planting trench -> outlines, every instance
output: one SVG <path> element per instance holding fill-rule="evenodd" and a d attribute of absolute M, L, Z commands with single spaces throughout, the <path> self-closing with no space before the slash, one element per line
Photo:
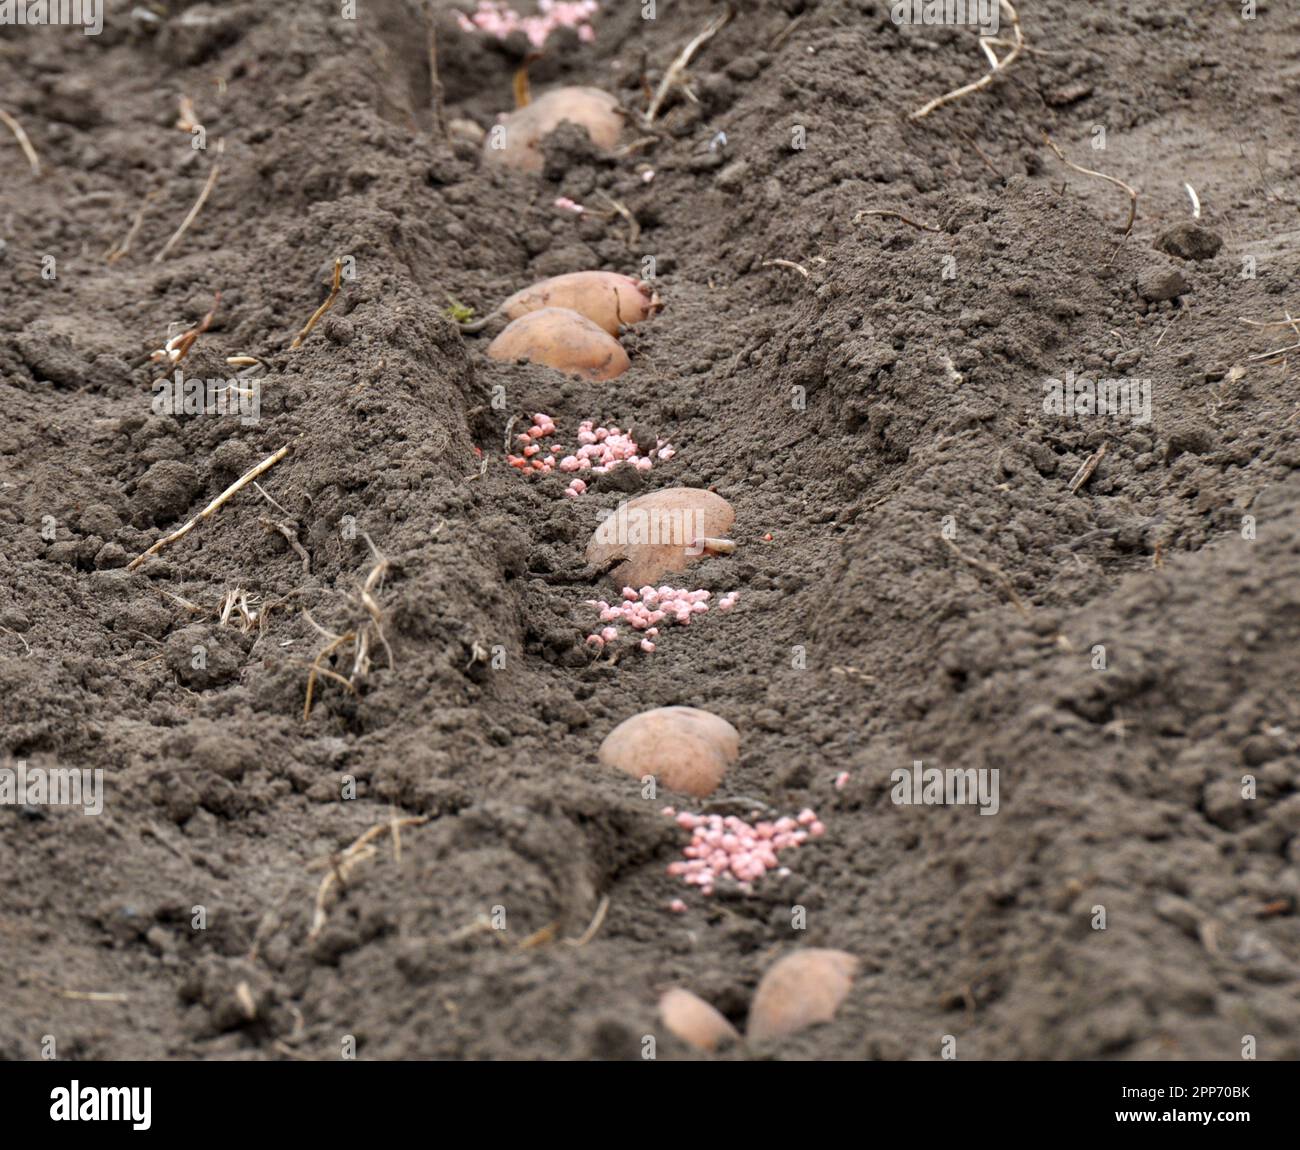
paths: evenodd
<path fill-rule="evenodd" d="M 363 1057 L 637 1058 L 649 1033 L 663 1058 L 695 1057 L 655 1016 L 659 991 L 687 986 L 742 1028 L 760 974 L 798 947 L 838 947 L 861 960 L 854 986 L 833 1022 L 724 1057 L 935 1058 L 950 1034 L 963 1058 L 1237 1058 L 1246 1033 L 1268 1059 L 1299 1054 L 1295 649 L 1300 589 L 1293 356 L 1249 361 L 1290 337 L 1240 324 L 1295 314 L 1294 12 L 1167 14 L 1161 4 L 1024 4 L 1030 53 L 1000 83 L 915 123 L 906 114 L 984 69 L 969 33 L 895 27 L 879 2 L 747 3 L 690 66 L 696 103 L 674 96 L 644 151 L 610 159 L 569 127 L 552 136 L 540 177 L 496 171 L 437 129 L 420 9 L 376 1 L 352 22 L 316 5 L 174 6 L 157 27 L 112 19 L 97 39 L 37 28 L 0 34 L 0 104 L 22 120 L 47 169 L 39 181 L 3 140 L 0 488 L 0 749 L 9 761 L 104 770 L 105 811 L 1 810 L 0 1054 L 31 1059 L 51 1033 L 63 1058 L 334 1058 L 350 1034 Z M 700 808 L 599 764 L 599 740 L 635 711 L 674 704 L 709 709 L 741 732 L 717 810 L 817 811 L 827 830 L 745 891 L 723 883 L 707 897 L 666 872 L 690 837 L 660 810 Z M 586 646 L 601 588 L 581 559 L 591 531 L 622 499 L 673 485 L 715 489 L 734 507 L 736 552 L 694 564 L 680 585 L 741 593 L 735 607 L 664 631 L 654 653 Z M 638 275 L 650 256 L 665 309 L 624 336 L 632 368 L 605 384 L 492 361 L 446 315 L 448 294 L 482 312 L 546 275 L 601 268 Z M 562 83 L 600 85 L 638 111 L 667 63 L 719 10 L 688 2 L 601 13 L 592 45 L 565 32 L 529 70 L 534 92 Z M 529 480 L 505 464 L 506 424 L 545 411 L 570 445 L 584 419 L 670 441 L 678 453 L 644 473 L 619 468 L 565 499 L 566 475 Z M 211 310 L 220 307 L 185 362 L 191 377 L 225 376 L 227 355 L 265 359 L 261 421 L 156 416 L 147 353 Z M 514 60 L 436 5 L 445 114 L 487 126 L 510 105 Z M 1042 411 L 1043 381 L 1074 370 L 1150 377 L 1152 420 L 1060 418 Z M 371 619 L 359 595 L 379 552 L 390 566 L 376 594 L 393 663 L 377 641 L 355 694 L 322 675 L 303 721 L 308 668 L 325 641 Z M 999 812 L 893 804 L 890 772 L 914 763 L 1000 770 Z M 183 94 L 224 146 L 214 192 L 175 252 L 153 261 L 199 194 L 215 160 L 171 126 Z M 285 458 L 223 508 L 134 572 L 125 565 L 285 444 Z M 1209 260 L 1180 260 L 1152 248 L 1157 235 L 1189 219 L 1188 182 L 1223 249 Z M 1126 194 L 1061 166 L 1041 139 L 1045 129 L 1067 154 L 1140 187 L 1137 222 L 1125 239 Z M 299 350 L 288 348 L 346 254 L 357 270 Z M 330 857 L 394 818 L 406 823 L 343 858 L 345 883 L 317 902 Z M 231 590 L 245 591 L 259 624 L 217 617 Z M 105 261 L 151 193 L 131 252 Z M 1107 453 L 1077 493 L 1069 481 L 1103 442 Z"/>

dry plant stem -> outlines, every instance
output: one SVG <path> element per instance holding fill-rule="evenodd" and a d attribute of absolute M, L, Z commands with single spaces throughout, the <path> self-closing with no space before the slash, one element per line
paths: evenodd
<path fill-rule="evenodd" d="M 248 592 L 241 588 L 237 587 L 227 593 L 222 605 L 219 609 L 219 622 L 223 627 L 227 624 L 232 614 L 237 610 L 240 616 L 242 630 L 247 633 L 257 625 L 257 614 L 251 608 L 248 598 Z"/>
<path fill-rule="evenodd" d="M 355 695 L 355 688 L 350 681 L 322 666 L 322 661 L 347 642 L 355 640 L 355 632 L 349 631 L 342 635 L 334 636 L 332 640 L 318 652 L 309 670 L 303 714 L 303 722 L 309 720 L 314 697 L 317 676 L 324 675 L 339 682 Z M 316 630 L 322 630 L 310 617 L 309 613 L 304 610 L 303 614 Z"/>
<path fill-rule="evenodd" d="M 1008 0 L 1000 0 L 1000 7 L 1009 15 L 1013 36 L 1012 44 L 1007 56 L 999 61 L 986 39 L 980 39 L 981 47 L 990 61 L 991 70 L 975 81 L 930 101 L 911 115 L 912 120 L 923 119 L 938 108 L 988 86 L 1011 66 L 1026 48 L 1017 12 Z"/>
<path fill-rule="evenodd" d="M 810 273 L 801 265 L 792 261 L 781 259 L 771 259 L 763 261 L 761 266 L 766 267 L 781 267 L 798 272 L 804 279 L 810 279 Z"/>
<path fill-rule="evenodd" d="M 310 556 L 298 539 L 296 531 L 288 522 L 275 522 L 266 517 L 261 517 L 260 522 L 269 530 L 277 532 L 282 536 L 301 560 L 304 575 L 310 575 L 311 562 Z"/>
<path fill-rule="evenodd" d="M 41 177 L 41 166 L 39 158 L 29 138 L 19 122 L 6 111 L 0 109 L 0 120 L 10 129 L 24 153 L 34 176 Z"/>
<path fill-rule="evenodd" d="M 159 540 L 127 566 L 127 570 L 135 570 L 149 558 L 166 546 L 182 538 L 201 522 L 211 516 L 240 490 L 286 456 L 290 449 L 289 445 L 285 445 L 237 480 L 201 511 L 175 532 Z"/>
<path fill-rule="evenodd" d="M 952 552 L 955 556 L 973 568 L 987 575 L 999 584 L 1023 618 L 1030 619 L 1029 611 L 1006 575 L 994 565 L 968 556 L 953 542 L 945 536 L 940 535 L 940 539 Z"/>
<path fill-rule="evenodd" d="M 869 209 L 858 212 L 854 218 L 854 222 L 865 216 L 894 218 L 919 230 L 936 233 L 940 233 L 944 230 L 939 227 L 917 222 L 897 211 L 882 209 Z"/>
<path fill-rule="evenodd" d="M 188 95 L 179 95 L 178 100 L 178 118 L 174 128 L 184 132 L 190 132 L 199 124 L 192 100 Z"/>
<path fill-rule="evenodd" d="M 395 666 L 391 649 L 384 634 L 381 611 L 373 595 L 389 569 L 389 562 L 378 550 L 368 536 L 363 534 L 376 560 L 376 561 L 363 586 L 361 593 L 362 602 L 370 616 L 380 640 L 385 650 L 390 670 Z"/>
<path fill-rule="evenodd" d="M 220 159 L 224 152 L 224 139 L 218 139 L 216 146 L 216 157 L 200 195 L 181 224 L 158 253 L 153 258 L 154 263 L 161 262 L 184 235 L 210 196 L 220 172 Z"/>
<path fill-rule="evenodd" d="M 1044 132 L 1043 137 L 1048 146 L 1065 165 L 1076 172 L 1104 180 L 1124 190 L 1130 196 L 1130 206 L 1129 215 L 1124 230 L 1125 237 L 1131 232 L 1135 220 L 1138 197 L 1137 191 L 1127 183 L 1110 175 L 1080 166 L 1066 158 L 1054 141 Z"/>
<path fill-rule="evenodd" d="M 29 656 L 31 653 L 31 649 L 25 638 L 21 634 L 6 627 L 0 626 L 0 632 L 14 636 L 21 642 Z"/>
<path fill-rule="evenodd" d="M 640 235 L 641 229 L 639 223 L 629 209 L 620 201 L 616 200 L 609 196 L 602 190 L 597 190 L 597 194 L 609 204 L 613 210 L 625 220 L 629 226 L 628 246 L 635 245 Z"/>
<path fill-rule="evenodd" d="M 1296 321 L 1290 318 L 1278 321 L 1270 321 L 1266 322 L 1253 320 L 1243 317 L 1238 317 L 1239 321 L 1253 327 L 1264 329 L 1289 328 L 1294 330 Z"/>
<path fill-rule="evenodd" d="M 204 608 L 193 602 L 180 596 L 174 594 L 161 588 L 156 588 L 160 593 L 173 601 L 189 612 L 201 615 L 206 615 L 207 613 Z"/>
<path fill-rule="evenodd" d="M 615 149 L 614 155 L 621 157 L 635 153 L 659 142 L 659 136 L 650 135 L 640 137 Z"/>
<path fill-rule="evenodd" d="M 129 254 L 132 245 L 141 227 L 148 208 L 161 193 L 161 189 L 154 189 L 145 198 L 134 217 L 125 238 L 108 251 L 105 256 L 108 263 L 115 263 Z"/>
<path fill-rule="evenodd" d="M 252 484 L 264 498 L 282 513 L 292 519 L 292 517 L 286 508 L 272 497 L 256 481 Z"/>
<path fill-rule="evenodd" d="M 530 102 L 530 87 L 528 73 L 528 59 L 515 71 L 513 78 L 513 92 L 516 109 L 525 108 Z"/>
<path fill-rule="evenodd" d="M 342 260 L 337 257 L 334 264 L 332 285 L 329 295 L 322 305 L 315 311 L 306 324 L 291 343 L 290 350 L 298 349 L 322 316 L 331 308 L 340 290 L 342 266 Z"/>
<path fill-rule="evenodd" d="M 307 939 L 312 942 L 318 937 L 328 918 L 327 904 L 329 896 L 335 885 L 344 886 L 352 869 L 362 861 L 373 856 L 375 852 L 368 844 L 385 833 L 397 834 L 399 828 L 423 825 L 429 821 L 427 815 L 402 819 L 395 819 L 375 825 L 362 834 L 340 854 L 332 856 L 315 866 L 325 865 L 331 867 L 319 885 L 315 901 L 312 926 Z"/>
<path fill-rule="evenodd" d="M 443 944 L 451 944 L 465 940 L 477 934 L 494 931 L 490 918 L 481 915 L 468 925 L 453 932 L 440 940 Z"/>
<path fill-rule="evenodd" d="M 552 922 L 529 935 L 518 944 L 519 949 L 530 949 L 553 941 L 558 932 L 559 924 Z"/>
<path fill-rule="evenodd" d="M 249 1021 L 255 1020 L 257 1016 L 257 1008 L 247 981 L 242 981 L 237 984 L 234 996 L 245 1019 Z"/>
<path fill-rule="evenodd" d="M 185 359 L 200 336 L 208 330 L 214 318 L 220 303 L 221 294 L 218 290 L 215 296 L 213 306 L 197 325 L 185 333 L 177 344 L 175 349 L 177 353 L 176 358 L 170 362 L 169 366 L 174 367 Z"/>
<path fill-rule="evenodd" d="M 1090 479 L 1107 450 L 1107 444 L 1103 443 L 1100 447 L 1085 460 L 1069 483 L 1068 488 L 1069 493 L 1074 494 Z"/>
<path fill-rule="evenodd" d="M 382 612 L 375 596 L 390 565 L 368 536 L 362 533 L 376 560 L 358 595 L 361 605 L 370 617 L 368 621 L 340 636 L 318 625 L 306 609 L 302 614 L 312 627 L 329 641 L 317 654 L 309 670 L 307 688 L 302 717 L 304 722 L 310 718 L 317 678 L 323 676 L 338 682 L 355 695 L 357 681 L 368 673 L 370 665 L 369 653 L 373 635 L 384 648 L 390 669 L 396 667 L 393 654 L 386 637 Z M 325 659 L 349 643 L 354 645 L 351 673 L 346 678 L 323 666 Z"/>
<path fill-rule="evenodd" d="M 669 66 L 658 86 L 644 116 L 644 124 L 648 126 L 653 123 L 666 97 L 701 47 L 716 35 L 733 18 L 734 10 L 729 2 L 727 9 L 721 16 L 717 17 L 686 45 Z"/>
<path fill-rule="evenodd" d="M 1248 362 L 1268 359 L 1300 350 L 1300 343 L 1297 343 L 1247 357 Z M 1300 336 L 1300 324 L 1287 311 L 1285 320 L 1278 323 L 1267 324 L 1257 323 L 1248 320 L 1244 321 L 1254 326 L 1270 328 L 1275 327 L 1288 327 Z"/>
<path fill-rule="evenodd" d="M 401 845 L 400 828 L 401 824 L 400 819 L 395 808 L 393 808 L 390 818 L 390 828 L 393 845 L 394 862 L 399 865 L 401 861 Z"/>
<path fill-rule="evenodd" d="M 985 166 L 1005 185 L 1007 177 L 992 162 L 980 146 L 972 139 L 967 136 L 967 141 L 975 151 Z"/>
<path fill-rule="evenodd" d="M 790 20 L 785 27 L 769 44 L 767 50 L 772 53 L 782 46 L 785 42 L 802 23 L 807 13 L 802 13 Z"/>
<path fill-rule="evenodd" d="M 578 948 L 584 947 L 595 937 L 606 916 L 610 902 L 609 895 L 603 895 L 589 925 L 582 935 L 576 939 L 565 939 L 568 945 Z"/>
<path fill-rule="evenodd" d="M 1247 357 L 1247 361 L 1260 361 L 1300 351 L 1300 343 L 1296 343 L 1266 352 Z"/>

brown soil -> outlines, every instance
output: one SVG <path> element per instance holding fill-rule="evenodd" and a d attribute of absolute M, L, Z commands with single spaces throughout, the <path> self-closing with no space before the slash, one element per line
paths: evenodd
<path fill-rule="evenodd" d="M 443 137 L 432 112 L 424 17 L 415 2 L 361 0 L 358 19 L 299 1 L 168 6 L 153 25 L 112 4 L 101 37 L 60 28 L 0 28 L 0 105 L 23 124 L 45 168 L 38 180 L 1 126 L 0 753 L 31 766 L 103 769 L 105 810 L 0 809 L 0 1058 L 35 1059 L 50 1034 L 61 1058 L 337 1058 L 350 1034 L 361 1058 L 639 1058 L 650 1034 L 662 1059 L 693 1056 L 655 1018 L 657 992 L 686 985 L 742 1026 L 760 974 L 795 946 L 837 946 L 862 959 L 855 987 L 833 1023 L 726 1057 L 931 1059 L 949 1034 L 963 1059 L 1239 1059 L 1248 1034 L 1265 1060 L 1300 1057 L 1299 795 L 1300 490 L 1295 356 L 1249 359 L 1298 336 L 1242 324 L 1296 315 L 1300 13 L 1274 0 L 1246 22 L 1235 5 L 1025 0 L 1026 54 L 994 85 L 915 122 L 907 114 L 986 69 L 972 31 L 895 27 L 882 0 L 750 0 L 699 56 L 639 151 L 604 157 L 570 126 L 552 136 L 540 177 L 481 167 L 477 146 Z M 712 709 L 739 728 L 743 746 L 719 794 L 820 813 L 828 830 L 748 894 L 724 887 L 707 899 L 664 872 L 685 838 L 633 780 L 597 764 L 599 739 L 636 709 L 673 703 Z M 674 484 L 713 487 L 735 507 L 737 552 L 693 567 L 691 586 L 742 591 L 737 609 L 664 634 L 656 654 L 593 655 L 585 540 L 626 493 Z M 541 367 L 496 364 L 445 315 L 448 293 L 482 312 L 536 278 L 597 267 L 639 275 L 650 256 L 666 310 L 625 337 L 632 370 L 612 383 L 573 382 Z M 593 45 L 560 35 L 530 71 L 535 92 L 562 82 L 602 86 L 639 114 L 668 62 L 721 6 L 681 0 L 643 21 L 638 3 L 609 4 Z M 647 475 L 614 472 L 571 501 L 559 475 L 528 483 L 502 459 L 507 421 L 549 411 L 570 436 L 587 417 L 671 439 L 679 454 Z M 192 377 L 227 375 L 226 355 L 264 358 L 261 422 L 152 414 L 148 352 L 210 310 L 221 306 L 184 365 Z M 487 126 L 509 105 L 517 55 L 465 35 L 437 3 L 445 114 Z M 378 641 L 354 695 L 325 675 L 304 723 L 307 668 L 325 640 L 371 619 L 357 594 L 376 561 L 367 537 L 391 565 L 377 595 L 393 665 Z M 1000 770 L 1001 811 L 894 805 L 889 772 L 912 764 Z M 1042 383 L 1070 372 L 1150 378 L 1152 419 L 1045 414 Z M 134 572 L 125 564 L 286 443 L 283 461 L 228 505 Z M 392 818 L 418 819 L 348 869 L 315 933 L 312 908 L 331 855 Z M 1221 249 L 1202 260 L 1156 250 L 1191 220 L 1190 182 Z M 289 348 L 344 255 L 357 272 L 299 351 Z M 1043 143 L 1044 130 L 1074 162 L 1124 179 L 1141 193 L 1131 235 L 1123 190 L 1066 168 Z M 155 262 L 217 163 L 213 194 L 175 250 Z M 180 96 L 191 97 L 209 148 L 173 128 Z M 218 617 L 232 588 L 248 592 L 258 625 Z M 1071 477 L 1105 443 L 1096 473 L 1073 494 Z M 146 204 L 128 255 L 105 260 Z M 554 209 L 557 195 L 589 206 L 582 220 Z M 509 929 L 479 928 L 500 905 Z"/>

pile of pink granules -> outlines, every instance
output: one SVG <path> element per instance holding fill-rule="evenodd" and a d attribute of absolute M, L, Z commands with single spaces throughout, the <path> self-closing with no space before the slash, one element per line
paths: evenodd
<path fill-rule="evenodd" d="M 667 873 L 699 888 L 703 895 L 712 894 L 718 881 L 729 876 L 744 893 L 752 892 L 754 882 L 779 865 L 778 851 L 801 847 L 808 839 L 822 836 L 826 829 L 811 809 L 805 809 L 796 816 L 752 823 L 735 816 L 693 814 L 668 807 L 661 812 L 692 833 L 692 840 L 684 849 L 685 860 L 669 863 Z M 674 900 L 670 908 L 677 912 L 686 908 L 681 900 Z M 782 867 L 781 873 L 790 873 Z"/>
<path fill-rule="evenodd" d="M 625 464 L 642 472 L 652 469 L 655 461 L 667 461 L 676 454 L 675 447 L 660 438 L 652 451 L 643 451 L 630 435 L 617 427 L 597 427 L 592 420 L 582 421 L 578 433 L 579 447 L 570 455 L 562 445 L 540 442 L 556 434 L 555 421 L 544 412 L 532 415 L 532 427 L 515 437 L 522 449 L 519 455 L 507 454 L 507 464 L 527 474 L 549 474 L 558 469 L 564 472 L 589 472 L 601 475 Z M 588 489 L 584 480 L 575 477 L 563 494 L 576 498 Z"/>
<path fill-rule="evenodd" d="M 626 587 L 622 589 L 622 601 L 612 604 L 602 600 L 586 600 L 585 605 L 598 609 L 600 621 L 609 625 L 587 636 L 586 643 L 599 651 L 619 638 L 620 632 L 614 623 L 622 622 L 646 636 L 638 642 L 641 650 L 651 654 L 657 649 L 653 639 L 659 637 L 659 624 L 672 622 L 687 626 L 693 616 L 707 613 L 712 592 L 665 586 L 656 588 L 648 586 L 637 589 Z M 717 602 L 717 608 L 724 613 L 732 609 L 740 593 L 733 591 L 723 595 Z"/>
<path fill-rule="evenodd" d="M 591 42 L 595 34 L 589 20 L 600 10 L 598 0 L 538 0 L 539 14 L 522 16 L 501 0 L 478 0 L 477 10 L 470 16 L 457 12 L 456 17 L 460 28 L 467 32 L 481 31 L 503 41 L 517 31 L 521 31 L 535 48 L 541 49 L 552 32 L 561 27 L 575 27 L 580 41 Z"/>

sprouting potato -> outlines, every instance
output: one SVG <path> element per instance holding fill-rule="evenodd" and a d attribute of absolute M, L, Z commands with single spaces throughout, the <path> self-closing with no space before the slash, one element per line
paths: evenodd
<path fill-rule="evenodd" d="M 664 1024 L 671 1033 L 698 1049 L 711 1052 L 723 1045 L 739 1040 L 739 1034 L 728 1020 L 715 1008 L 690 991 L 680 988 L 672 988 L 664 993 L 659 1000 L 659 1014 Z"/>
<path fill-rule="evenodd" d="M 597 527 L 586 548 L 586 562 L 602 570 L 619 559 L 609 576 L 618 587 L 636 587 L 657 583 L 664 574 L 680 572 L 704 554 L 729 554 L 735 546 L 724 537 L 736 518 L 728 502 L 713 492 L 702 489 L 678 487 L 651 492 L 622 504 Z"/>
<path fill-rule="evenodd" d="M 511 362 L 519 360 L 542 364 L 563 372 L 597 381 L 609 380 L 621 375 L 631 365 L 626 352 L 618 342 L 596 323 L 567 308 L 547 307 L 528 312 L 513 320 L 488 346 L 488 355 L 495 360 Z"/>
<path fill-rule="evenodd" d="M 716 790 L 728 768 L 739 757 L 739 734 L 730 723 L 716 715 L 693 707 L 671 706 L 641 712 L 623 721 L 606 736 L 598 753 L 601 762 L 635 777 L 654 776 L 660 786 L 697 797 L 704 797 Z"/>
<path fill-rule="evenodd" d="M 554 89 L 506 116 L 504 120 L 488 131 L 483 150 L 484 162 L 502 165 L 524 171 L 541 172 L 543 165 L 542 140 L 565 120 L 585 129 L 597 147 L 608 150 L 615 147 L 624 125 L 617 98 L 598 88 L 577 86 Z"/>
<path fill-rule="evenodd" d="M 596 323 L 612 336 L 618 336 L 622 326 L 631 326 L 652 316 L 661 305 L 658 296 L 644 282 L 616 273 L 591 271 L 564 274 L 541 281 L 510 296 L 500 307 L 500 313 L 513 320 L 527 313 L 547 307 L 569 308 Z"/>
<path fill-rule="evenodd" d="M 787 1036 L 816 1024 L 830 1021 L 849 992 L 858 963 L 855 956 L 841 950 L 806 948 L 786 955 L 767 970 L 760 982 L 750 1009 L 747 1031 L 748 1038 L 756 1041 Z"/>

